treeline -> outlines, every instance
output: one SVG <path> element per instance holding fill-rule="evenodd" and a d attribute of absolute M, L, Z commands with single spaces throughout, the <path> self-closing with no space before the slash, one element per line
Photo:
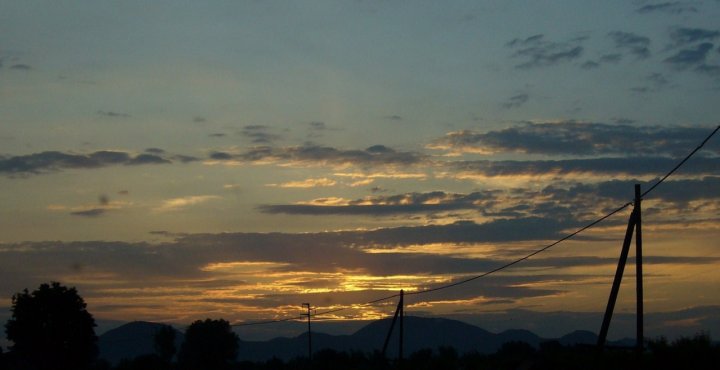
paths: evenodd
<path fill-rule="evenodd" d="M 199 320 L 189 325 L 179 349 L 175 347 L 175 331 L 170 325 L 159 329 L 154 337 L 155 352 L 112 364 L 98 358 L 97 337 L 94 332 L 95 322 L 75 288 L 67 288 L 57 283 L 43 285 L 31 293 L 25 290 L 12 296 L 12 314 L 5 326 L 6 336 L 13 343 L 8 352 L 0 351 L 0 370 L 363 370 L 368 369 L 451 370 L 512 369 L 543 370 L 586 369 L 701 369 L 720 369 L 720 345 L 713 343 L 708 334 L 699 334 L 691 338 L 682 338 L 669 342 L 663 338 L 648 342 L 646 350 L 641 354 L 631 349 L 611 348 L 601 352 L 594 346 L 564 346 L 556 341 L 547 341 L 536 348 L 524 342 L 507 342 L 495 354 L 482 354 L 474 352 L 460 354 L 453 348 L 426 349 L 409 354 L 403 360 L 383 358 L 380 353 L 340 352 L 333 350 L 321 350 L 313 354 L 312 359 L 302 357 L 287 361 L 277 359 L 261 362 L 237 362 L 239 339 L 226 320 Z"/>
<path fill-rule="evenodd" d="M 493 354 L 482 354 L 474 352 L 460 354 L 452 348 L 427 349 L 414 352 L 400 362 L 396 359 L 388 360 L 381 357 L 379 353 L 343 352 L 332 350 L 322 350 L 314 353 L 311 361 L 306 357 L 285 361 L 274 359 L 263 362 L 228 362 L 223 369 L 244 370 L 384 370 L 398 369 L 409 370 L 481 370 L 488 369 L 567 370 L 596 370 L 604 369 L 635 370 L 639 369 L 666 370 L 690 369 L 713 370 L 720 368 L 720 346 L 712 343 L 708 335 L 700 334 L 692 338 L 681 338 L 670 343 L 664 339 L 649 341 L 647 350 L 640 356 L 632 349 L 608 349 L 599 354 L 595 346 L 564 346 L 555 341 L 542 343 L 538 349 L 523 342 L 512 342 L 504 344 L 499 351 Z M 186 369 L 181 363 L 170 363 L 162 361 L 158 355 L 145 355 L 132 360 L 126 360 L 113 369 L 117 370 Z"/>

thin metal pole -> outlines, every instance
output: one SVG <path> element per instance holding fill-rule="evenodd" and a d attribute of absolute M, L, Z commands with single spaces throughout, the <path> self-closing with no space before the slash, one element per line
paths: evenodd
<path fill-rule="evenodd" d="M 621 253 L 613 283 L 602 324 L 597 344 L 600 350 L 602 350 L 604 346 L 613 312 L 619 290 L 622 277 L 628 254 L 633 232 L 636 222 L 637 215 L 634 209 L 630 216 L 622 248 Z"/>
<path fill-rule="evenodd" d="M 636 214 L 635 236 L 636 246 L 636 308 L 637 309 L 636 328 L 637 352 L 642 353 L 644 345 L 644 322 L 643 317 L 644 313 L 643 300 L 643 279 L 642 256 L 642 246 L 641 197 L 641 188 L 640 184 L 635 184 L 635 198 L 634 211 Z"/>
<path fill-rule="evenodd" d="M 311 307 L 310 303 L 303 303 L 302 305 L 303 307 L 307 306 L 307 312 L 308 334 L 308 357 L 309 361 L 312 361 L 312 351 L 311 320 Z"/>

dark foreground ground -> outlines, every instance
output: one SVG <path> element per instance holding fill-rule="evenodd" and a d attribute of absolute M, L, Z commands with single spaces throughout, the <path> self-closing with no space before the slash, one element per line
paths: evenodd
<path fill-rule="evenodd" d="M 347 352 L 324 350 L 315 353 L 311 361 L 306 357 L 284 361 L 277 359 L 260 362 L 235 362 L 212 366 L 191 367 L 181 363 L 163 361 L 156 355 L 145 355 L 129 360 L 124 360 L 114 367 L 103 361 L 94 364 L 92 370 L 151 370 L 183 370 L 187 369 L 208 370 L 216 369 L 249 370 L 358 370 L 371 369 L 375 370 L 390 369 L 434 370 L 475 369 L 551 369 L 555 370 L 572 369 L 720 369 L 720 345 L 712 342 L 708 335 L 698 335 L 692 338 L 682 338 L 670 343 L 662 339 L 649 342 L 645 351 L 641 354 L 629 348 L 609 348 L 600 353 L 595 346 L 564 346 L 556 341 L 544 342 L 537 348 L 522 342 L 507 343 L 494 354 L 481 354 L 473 352 L 459 354 L 455 349 L 446 347 L 435 350 L 421 350 L 407 355 L 401 361 L 396 358 L 385 360 L 379 353 Z M 6 354 L 0 360 L 0 369 L 22 369 L 12 364 L 12 358 Z"/>

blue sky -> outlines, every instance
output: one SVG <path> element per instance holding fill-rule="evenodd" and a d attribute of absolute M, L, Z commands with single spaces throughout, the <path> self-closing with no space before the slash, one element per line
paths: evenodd
<path fill-rule="evenodd" d="M 293 315 L 308 298 L 329 309 L 360 303 L 400 289 L 419 290 L 485 271 L 554 240 L 632 199 L 634 182 L 648 186 L 703 140 L 717 126 L 720 74 L 719 1 L 662 2 L 634 1 L 576 2 L 485 1 L 461 2 L 347 1 L 177 3 L 173 2 L 0 2 L 0 254 L 0 292 L 9 307 L 12 293 L 54 279 L 80 288 L 95 315 L 103 319 L 184 322 L 213 315 L 240 321 Z M 648 312 L 663 312 L 720 304 L 717 242 L 718 232 L 720 145 L 715 139 L 645 202 Z M 621 214 L 576 240 L 494 280 L 415 301 L 409 308 L 418 314 L 483 316 L 491 312 L 603 311 L 627 215 Z M 378 318 L 391 308 L 378 307 L 368 314 L 352 308 L 334 319 Z M 634 307 L 630 290 L 621 299 L 621 311 Z"/>

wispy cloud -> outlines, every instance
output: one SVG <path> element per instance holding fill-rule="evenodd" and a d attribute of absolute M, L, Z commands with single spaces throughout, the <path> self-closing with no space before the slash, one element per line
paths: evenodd
<path fill-rule="evenodd" d="M 108 111 L 98 110 L 96 113 L 101 116 L 109 117 L 114 118 L 127 118 L 131 117 L 131 115 L 127 113 L 118 112 L 112 111 Z"/>
<path fill-rule="evenodd" d="M 276 140 L 280 138 L 280 135 L 275 134 L 271 133 L 271 128 L 267 126 L 263 125 L 248 125 L 243 127 L 240 133 L 243 136 L 250 139 L 252 143 L 257 144 L 269 144 Z"/>
<path fill-rule="evenodd" d="M 510 97 L 506 102 L 502 103 L 502 106 L 507 109 L 516 108 L 520 107 L 521 106 L 527 102 L 529 98 L 529 94 L 523 93 L 521 94 L 515 95 Z"/>
<path fill-rule="evenodd" d="M 328 187 L 336 186 L 337 182 L 336 181 L 328 178 L 311 178 L 306 180 L 298 181 L 293 181 L 277 184 L 269 184 L 266 186 L 285 188 L 305 188 Z"/>
<path fill-rule="evenodd" d="M 91 209 L 71 212 L 70 214 L 76 216 L 88 217 L 92 218 L 97 217 L 104 215 L 107 211 L 107 209 L 103 208 L 95 208 Z"/>
<path fill-rule="evenodd" d="M 25 64 L 15 64 L 9 67 L 12 70 L 17 70 L 28 71 L 32 69 L 33 68 L 29 65 Z"/>
<path fill-rule="evenodd" d="M 614 42 L 617 49 L 628 51 L 639 59 L 644 59 L 650 57 L 650 52 L 649 48 L 651 41 L 648 37 L 638 35 L 631 32 L 618 31 L 614 31 L 607 34 Z"/>
<path fill-rule="evenodd" d="M 674 2 L 668 2 L 653 4 L 644 5 L 636 10 L 638 13 L 643 14 L 659 13 L 676 14 L 688 13 L 689 12 L 694 13 L 698 11 L 698 10 L 692 3 L 688 2 L 682 2 L 676 1 Z"/>
<path fill-rule="evenodd" d="M 155 211 L 162 212 L 170 212 L 179 211 L 191 206 L 197 205 L 203 203 L 205 203 L 209 201 L 221 199 L 221 197 L 213 195 L 196 195 L 192 196 L 188 196 L 168 199 L 163 201 L 161 205 L 155 209 Z"/>
<path fill-rule="evenodd" d="M 98 197 L 97 203 L 86 204 L 73 206 L 69 206 L 60 204 L 52 204 L 46 207 L 49 210 L 55 212 L 68 212 L 69 215 L 90 218 L 97 218 L 109 214 L 110 212 L 120 210 L 132 206 L 132 202 L 122 201 L 113 201 L 108 196 L 103 194 Z M 119 194 L 124 195 L 128 195 L 121 191 Z"/>
<path fill-rule="evenodd" d="M 525 61 L 518 64 L 514 67 L 523 69 L 550 66 L 574 60 L 578 58 L 582 55 L 584 49 L 580 44 L 586 39 L 578 38 L 565 42 L 556 42 L 546 41 L 543 34 L 538 34 L 522 39 L 516 38 L 505 45 L 516 50 L 512 56 L 513 58 L 524 59 Z"/>
<path fill-rule="evenodd" d="M 700 28 L 677 27 L 670 30 L 670 39 L 674 42 L 674 46 L 683 46 L 701 41 L 711 41 L 719 37 L 720 37 L 720 31 L 716 30 L 711 30 Z"/>
<path fill-rule="evenodd" d="M 680 69 L 701 65 L 705 62 L 709 53 L 715 46 L 711 43 L 702 43 L 691 49 L 684 49 L 679 51 L 674 55 L 664 60 L 664 62 Z"/>

